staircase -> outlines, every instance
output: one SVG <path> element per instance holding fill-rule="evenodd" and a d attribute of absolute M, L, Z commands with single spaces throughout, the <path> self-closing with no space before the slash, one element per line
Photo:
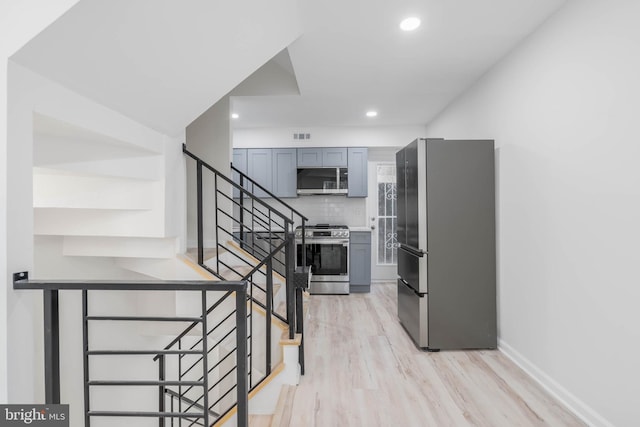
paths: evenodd
<path fill-rule="evenodd" d="M 164 153 L 82 128 L 66 122 L 42 115 L 36 114 L 34 118 L 34 159 L 33 182 L 34 233 L 37 239 L 55 241 L 61 248 L 60 257 L 99 257 L 171 259 L 177 253 L 177 236 L 167 234 L 165 219 L 166 198 L 165 193 Z"/>
<path fill-rule="evenodd" d="M 185 150 L 189 162 L 194 161 L 200 180 L 198 202 L 198 246 L 180 256 L 177 236 L 169 234 L 166 226 L 165 153 L 116 139 L 37 113 L 34 119 L 34 231 L 36 243 L 36 267 L 49 277 L 145 280 L 152 279 L 168 280 L 248 281 L 247 312 L 247 337 L 248 390 L 252 400 L 248 410 L 261 413 L 274 410 L 281 385 L 296 384 L 304 367 L 302 333 L 302 290 L 294 285 L 302 273 L 295 273 L 293 232 L 294 222 L 304 225 L 306 218 L 293 209 L 286 210 L 278 198 L 269 204 L 257 198 L 247 188 L 256 184 L 244 175 L 245 184 L 243 189 Z M 229 293 L 207 297 L 206 322 L 196 322 L 183 329 L 167 325 L 139 325 L 130 331 L 128 341 L 135 342 L 135 334 L 150 342 L 166 342 L 165 351 L 190 351 L 205 346 L 207 357 L 186 354 L 176 358 L 156 357 L 161 381 L 206 383 L 207 394 L 195 386 L 163 386 L 159 413 L 190 413 L 207 410 L 210 424 L 235 423 L 237 409 L 236 382 L 233 374 L 238 364 L 234 330 L 235 299 Z M 136 314 L 188 318 L 201 299 L 178 292 L 161 292 L 136 296 Z M 167 423 L 189 420 L 188 424 L 203 425 L 203 418 L 181 417 L 164 416 L 160 421 Z M 135 361 L 129 372 L 148 369 Z M 233 187 L 242 197 L 233 199 Z"/>
<path fill-rule="evenodd" d="M 248 385 L 253 401 L 269 401 L 266 405 L 274 411 L 280 384 L 297 384 L 299 372 L 304 372 L 303 344 L 302 289 L 296 282 L 304 283 L 305 271 L 296 271 L 295 264 L 294 220 L 298 219 L 303 226 L 307 218 L 288 206 L 287 215 L 281 214 L 283 202 L 275 197 L 279 210 L 273 207 L 274 201 L 267 203 L 239 184 L 232 181 L 183 147 L 184 152 L 190 160 L 187 173 L 195 177 L 197 220 L 197 247 L 190 251 L 200 266 L 221 280 L 245 280 L 249 282 L 248 294 L 249 331 L 248 356 L 249 374 Z M 194 389 L 182 390 L 167 388 L 171 406 L 180 406 L 190 401 L 189 405 L 201 404 L 215 413 L 212 417 L 219 420 L 216 425 L 220 425 L 233 417 L 235 409 L 234 385 L 231 374 L 234 368 L 232 355 L 236 349 L 232 343 L 224 340 L 234 331 L 224 327 L 225 319 L 234 314 L 230 311 L 227 316 L 219 316 L 208 333 L 221 338 L 214 340 L 212 351 L 218 353 L 210 361 L 198 360 L 184 371 L 181 366 L 174 367 L 180 379 L 199 364 L 212 362 L 209 394 L 194 395 Z M 173 340 L 165 349 L 182 348 L 182 335 Z M 267 393 L 257 396 L 259 389 L 276 385 Z M 257 186 L 249 177 L 243 176 L 242 180 Z M 200 340 L 191 345 L 198 346 Z"/>

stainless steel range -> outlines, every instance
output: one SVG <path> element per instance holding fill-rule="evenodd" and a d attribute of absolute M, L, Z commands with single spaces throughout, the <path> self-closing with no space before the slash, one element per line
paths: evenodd
<path fill-rule="evenodd" d="M 349 294 L 349 230 L 347 226 L 341 225 L 318 224 L 305 227 L 304 246 L 307 266 L 311 266 L 311 277 L 309 292 L 313 294 Z M 303 266 L 303 240 L 302 231 L 299 226 L 295 231 L 296 243 L 296 265 L 299 267 Z"/>

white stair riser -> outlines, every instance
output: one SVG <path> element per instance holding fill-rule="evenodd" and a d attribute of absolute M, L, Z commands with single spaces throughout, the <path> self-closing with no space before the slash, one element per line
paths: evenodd
<path fill-rule="evenodd" d="M 40 208 L 34 210 L 34 234 L 39 235 L 91 236 L 150 237 L 164 237 L 164 212 L 152 211 L 125 211 L 117 210 L 113 211 L 101 210 L 56 209 Z"/>
<path fill-rule="evenodd" d="M 33 188 L 34 208 L 40 208 L 115 209 L 123 209 L 148 210 L 161 207 L 164 196 L 164 188 L 161 181 L 145 181 L 103 177 L 93 177 L 66 175 L 54 175 L 34 174 Z"/>
<path fill-rule="evenodd" d="M 128 270 L 137 272 L 159 280 L 207 280 L 204 276 L 180 259 L 175 257 L 169 259 L 155 259 L 133 258 L 124 258 L 115 260 L 117 265 Z"/>
<path fill-rule="evenodd" d="M 128 237 L 97 237 L 65 236 L 63 240 L 63 255 L 68 256 L 94 256 L 107 257 L 167 259 L 174 259 L 176 252 L 178 243 L 176 238 L 150 238 Z"/>
<path fill-rule="evenodd" d="M 55 164 L 49 165 L 37 165 L 44 166 L 48 169 L 71 172 L 78 174 L 94 176 L 98 176 L 119 177 L 144 180 L 160 180 L 164 178 L 164 156 L 153 156 L 99 160 Z"/>

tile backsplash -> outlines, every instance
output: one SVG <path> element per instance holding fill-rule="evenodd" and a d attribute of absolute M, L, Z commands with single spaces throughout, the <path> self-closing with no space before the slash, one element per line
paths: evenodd
<path fill-rule="evenodd" d="M 309 196 L 303 196 L 293 199 L 285 199 L 286 202 L 309 218 L 309 224 L 327 223 L 332 224 L 344 224 L 353 227 L 359 227 L 366 226 L 366 198 L 349 198 L 345 196 L 334 196 L 311 195 Z"/>

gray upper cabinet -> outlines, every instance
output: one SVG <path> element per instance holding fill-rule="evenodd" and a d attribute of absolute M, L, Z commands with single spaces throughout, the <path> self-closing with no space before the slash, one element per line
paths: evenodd
<path fill-rule="evenodd" d="M 348 197 L 368 197 L 368 149 L 365 147 L 351 147 L 347 149 L 348 153 Z"/>
<path fill-rule="evenodd" d="M 347 167 L 348 163 L 347 154 L 347 148 L 334 147 L 322 148 L 322 155 L 323 167 Z"/>
<path fill-rule="evenodd" d="M 233 150 L 233 166 L 244 173 L 278 197 L 291 198 L 297 197 L 296 187 L 297 183 L 297 168 L 306 167 L 348 167 L 348 197 L 368 197 L 367 168 L 368 149 L 364 147 L 353 147 L 349 148 L 333 147 L 317 148 L 302 148 L 262 149 L 254 148 Z M 266 193 L 257 189 L 252 189 L 250 184 L 245 184 L 245 188 L 249 191 L 254 191 L 257 197 L 269 197 Z M 239 173 L 233 172 L 233 181 L 239 183 Z M 233 194 L 234 198 L 239 198 L 239 191 L 234 189 Z"/>
<path fill-rule="evenodd" d="M 247 174 L 247 149 L 233 149 L 233 158 L 232 163 L 234 167 L 245 174 Z M 235 183 L 240 183 L 240 176 L 235 170 L 232 174 L 232 178 Z M 240 191 L 234 187 L 233 192 L 233 198 L 239 198 Z"/>
<path fill-rule="evenodd" d="M 295 148 L 285 148 L 281 149 L 272 149 L 272 192 L 279 197 L 297 197 L 296 188 L 297 170 L 296 172 L 297 158 L 297 152 Z"/>
<path fill-rule="evenodd" d="M 323 165 L 322 148 L 297 148 L 297 167 L 322 167 Z"/>
<path fill-rule="evenodd" d="M 337 147 L 328 147 L 322 148 L 319 147 L 315 148 L 297 148 L 297 167 L 347 167 L 348 163 L 347 152 L 347 148 Z"/>
<path fill-rule="evenodd" d="M 272 191 L 272 149 L 247 149 L 247 164 L 248 176 L 268 190 Z M 268 197 L 267 193 L 255 187 L 254 192 L 257 197 Z M 247 188 L 251 191 L 251 187 Z"/>

